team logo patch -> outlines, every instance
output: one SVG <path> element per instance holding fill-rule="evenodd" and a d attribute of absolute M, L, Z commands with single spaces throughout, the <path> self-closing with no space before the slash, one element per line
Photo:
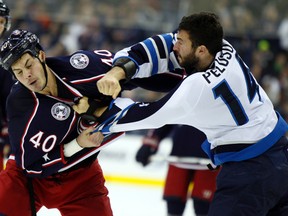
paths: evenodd
<path fill-rule="evenodd" d="M 89 63 L 89 59 L 87 55 L 80 53 L 76 53 L 78 54 L 74 54 L 70 59 L 70 62 L 73 67 L 77 69 L 82 69 L 86 68 Z"/>
<path fill-rule="evenodd" d="M 54 104 L 51 110 L 51 113 L 53 117 L 57 120 L 62 121 L 67 119 L 68 118 L 71 111 L 69 106 L 65 104 L 59 102 L 55 104 Z"/>

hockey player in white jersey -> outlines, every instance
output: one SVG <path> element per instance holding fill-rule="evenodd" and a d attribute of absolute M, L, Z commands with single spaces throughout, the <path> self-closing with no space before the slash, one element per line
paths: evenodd
<path fill-rule="evenodd" d="M 141 77 L 146 77 L 168 71 L 173 72 L 177 69 L 185 68 L 188 75 L 181 84 L 160 100 L 152 103 L 135 103 L 129 99 L 117 98 L 105 113 L 107 120 L 98 129 L 105 133 L 153 128 L 157 128 L 167 124 L 179 124 L 190 125 L 206 133 L 207 141 L 202 147 L 216 165 L 222 166 L 217 182 L 217 189 L 209 211 L 209 216 L 235 216 L 239 215 L 252 216 L 276 215 L 281 216 L 288 215 L 288 185 L 285 180 L 288 176 L 288 144 L 286 136 L 288 129 L 287 123 L 274 108 L 272 103 L 247 66 L 230 43 L 223 39 L 223 29 L 215 14 L 203 12 L 185 17 L 181 21 L 177 32 L 154 36 L 118 52 L 114 59 L 114 68 L 109 72 L 97 84 L 99 91 L 116 98 L 121 88 L 118 81 L 122 79 L 131 80 Z"/>

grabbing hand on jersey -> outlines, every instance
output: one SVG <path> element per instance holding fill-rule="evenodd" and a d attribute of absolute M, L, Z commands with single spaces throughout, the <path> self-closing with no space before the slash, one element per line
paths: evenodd
<path fill-rule="evenodd" d="M 80 99 L 78 101 L 75 105 L 72 106 L 73 110 L 79 114 L 81 114 L 87 112 L 87 111 L 89 107 L 88 97 L 84 97 L 86 96 L 83 97 Z"/>
<path fill-rule="evenodd" d="M 85 97 L 83 97 L 77 102 L 78 103 L 72 106 L 73 110 L 79 114 L 83 114 L 86 113 L 89 108 L 90 104 L 89 106 L 89 98 L 84 96 Z M 104 107 L 100 107 L 96 109 L 93 115 L 96 117 L 100 117 L 102 114 L 107 108 L 106 106 Z"/>
<path fill-rule="evenodd" d="M 120 67 L 113 67 L 110 71 L 106 73 L 104 77 L 100 79 L 97 83 L 97 87 L 100 93 L 104 94 L 105 95 L 112 96 L 114 100 L 118 96 L 121 90 L 120 82 L 118 81 L 125 79 L 125 74 L 124 70 Z"/>
<path fill-rule="evenodd" d="M 102 142 L 104 138 L 104 137 L 101 132 L 90 133 L 96 128 L 92 127 L 90 127 L 83 131 L 82 131 L 76 139 L 77 142 L 79 146 L 83 148 L 98 147 Z"/>

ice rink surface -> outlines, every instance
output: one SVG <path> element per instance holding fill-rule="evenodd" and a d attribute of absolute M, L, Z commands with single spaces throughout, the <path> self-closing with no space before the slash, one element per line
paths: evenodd
<path fill-rule="evenodd" d="M 141 144 L 142 136 L 136 135 L 127 135 L 120 138 L 101 151 L 99 155 L 99 163 L 101 164 L 106 180 L 106 186 L 109 191 L 109 195 L 114 216 L 166 216 L 166 205 L 162 198 L 162 192 L 167 169 L 167 161 L 162 161 L 154 162 L 149 165 L 144 167 L 135 161 L 135 155 Z M 171 149 L 171 140 L 167 139 L 161 144 L 157 154 L 163 156 L 168 155 Z M 44 206 L 37 214 L 37 216 L 59 216 L 61 215 L 57 209 L 46 209 Z M 185 210 L 184 216 L 196 216 L 193 212 L 193 206 L 191 200 L 189 200 Z"/>
<path fill-rule="evenodd" d="M 107 186 L 110 191 L 110 195 L 111 203 L 114 215 L 115 216 L 166 216 L 166 208 L 165 203 L 162 199 L 162 190 L 159 188 L 132 186 L 121 185 L 113 184 L 108 183 Z M 37 214 L 37 216 L 61 216 L 58 210 L 54 209 L 48 210 L 46 208 L 42 208 Z M 192 203 L 190 200 L 187 204 L 185 211 L 184 216 L 195 216 L 192 210 Z"/>

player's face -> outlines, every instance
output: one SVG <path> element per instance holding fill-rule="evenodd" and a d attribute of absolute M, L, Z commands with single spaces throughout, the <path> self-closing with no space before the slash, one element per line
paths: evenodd
<path fill-rule="evenodd" d="M 193 48 L 192 45 L 192 43 L 189 37 L 189 34 L 185 31 L 182 30 L 178 32 L 177 37 L 177 41 L 173 48 L 174 51 L 176 52 L 178 61 L 179 61 L 180 66 L 184 67 L 187 71 L 193 71 L 198 68 L 199 63 L 199 59 L 196 55 L 196 49 L 198 48 Z"/>
<path fill-rule="evenodd" d="M 5 27 L 6 22 L 6 18 L 1 16 L 0 17 L 0 34 L 1 36 L 3 32 Z"/>
<path fill-rule="evenodd" d="M 19 82 L 20 82 L 26 87 L 30 90 L 35 92 L 39 92 L 45 87 L 46 83 L 46 78 L 43 67 L 38 58 L 32 57 L 29 53 L 25 53 L 12 65 L 12 69 L 15 76 Z"/>

